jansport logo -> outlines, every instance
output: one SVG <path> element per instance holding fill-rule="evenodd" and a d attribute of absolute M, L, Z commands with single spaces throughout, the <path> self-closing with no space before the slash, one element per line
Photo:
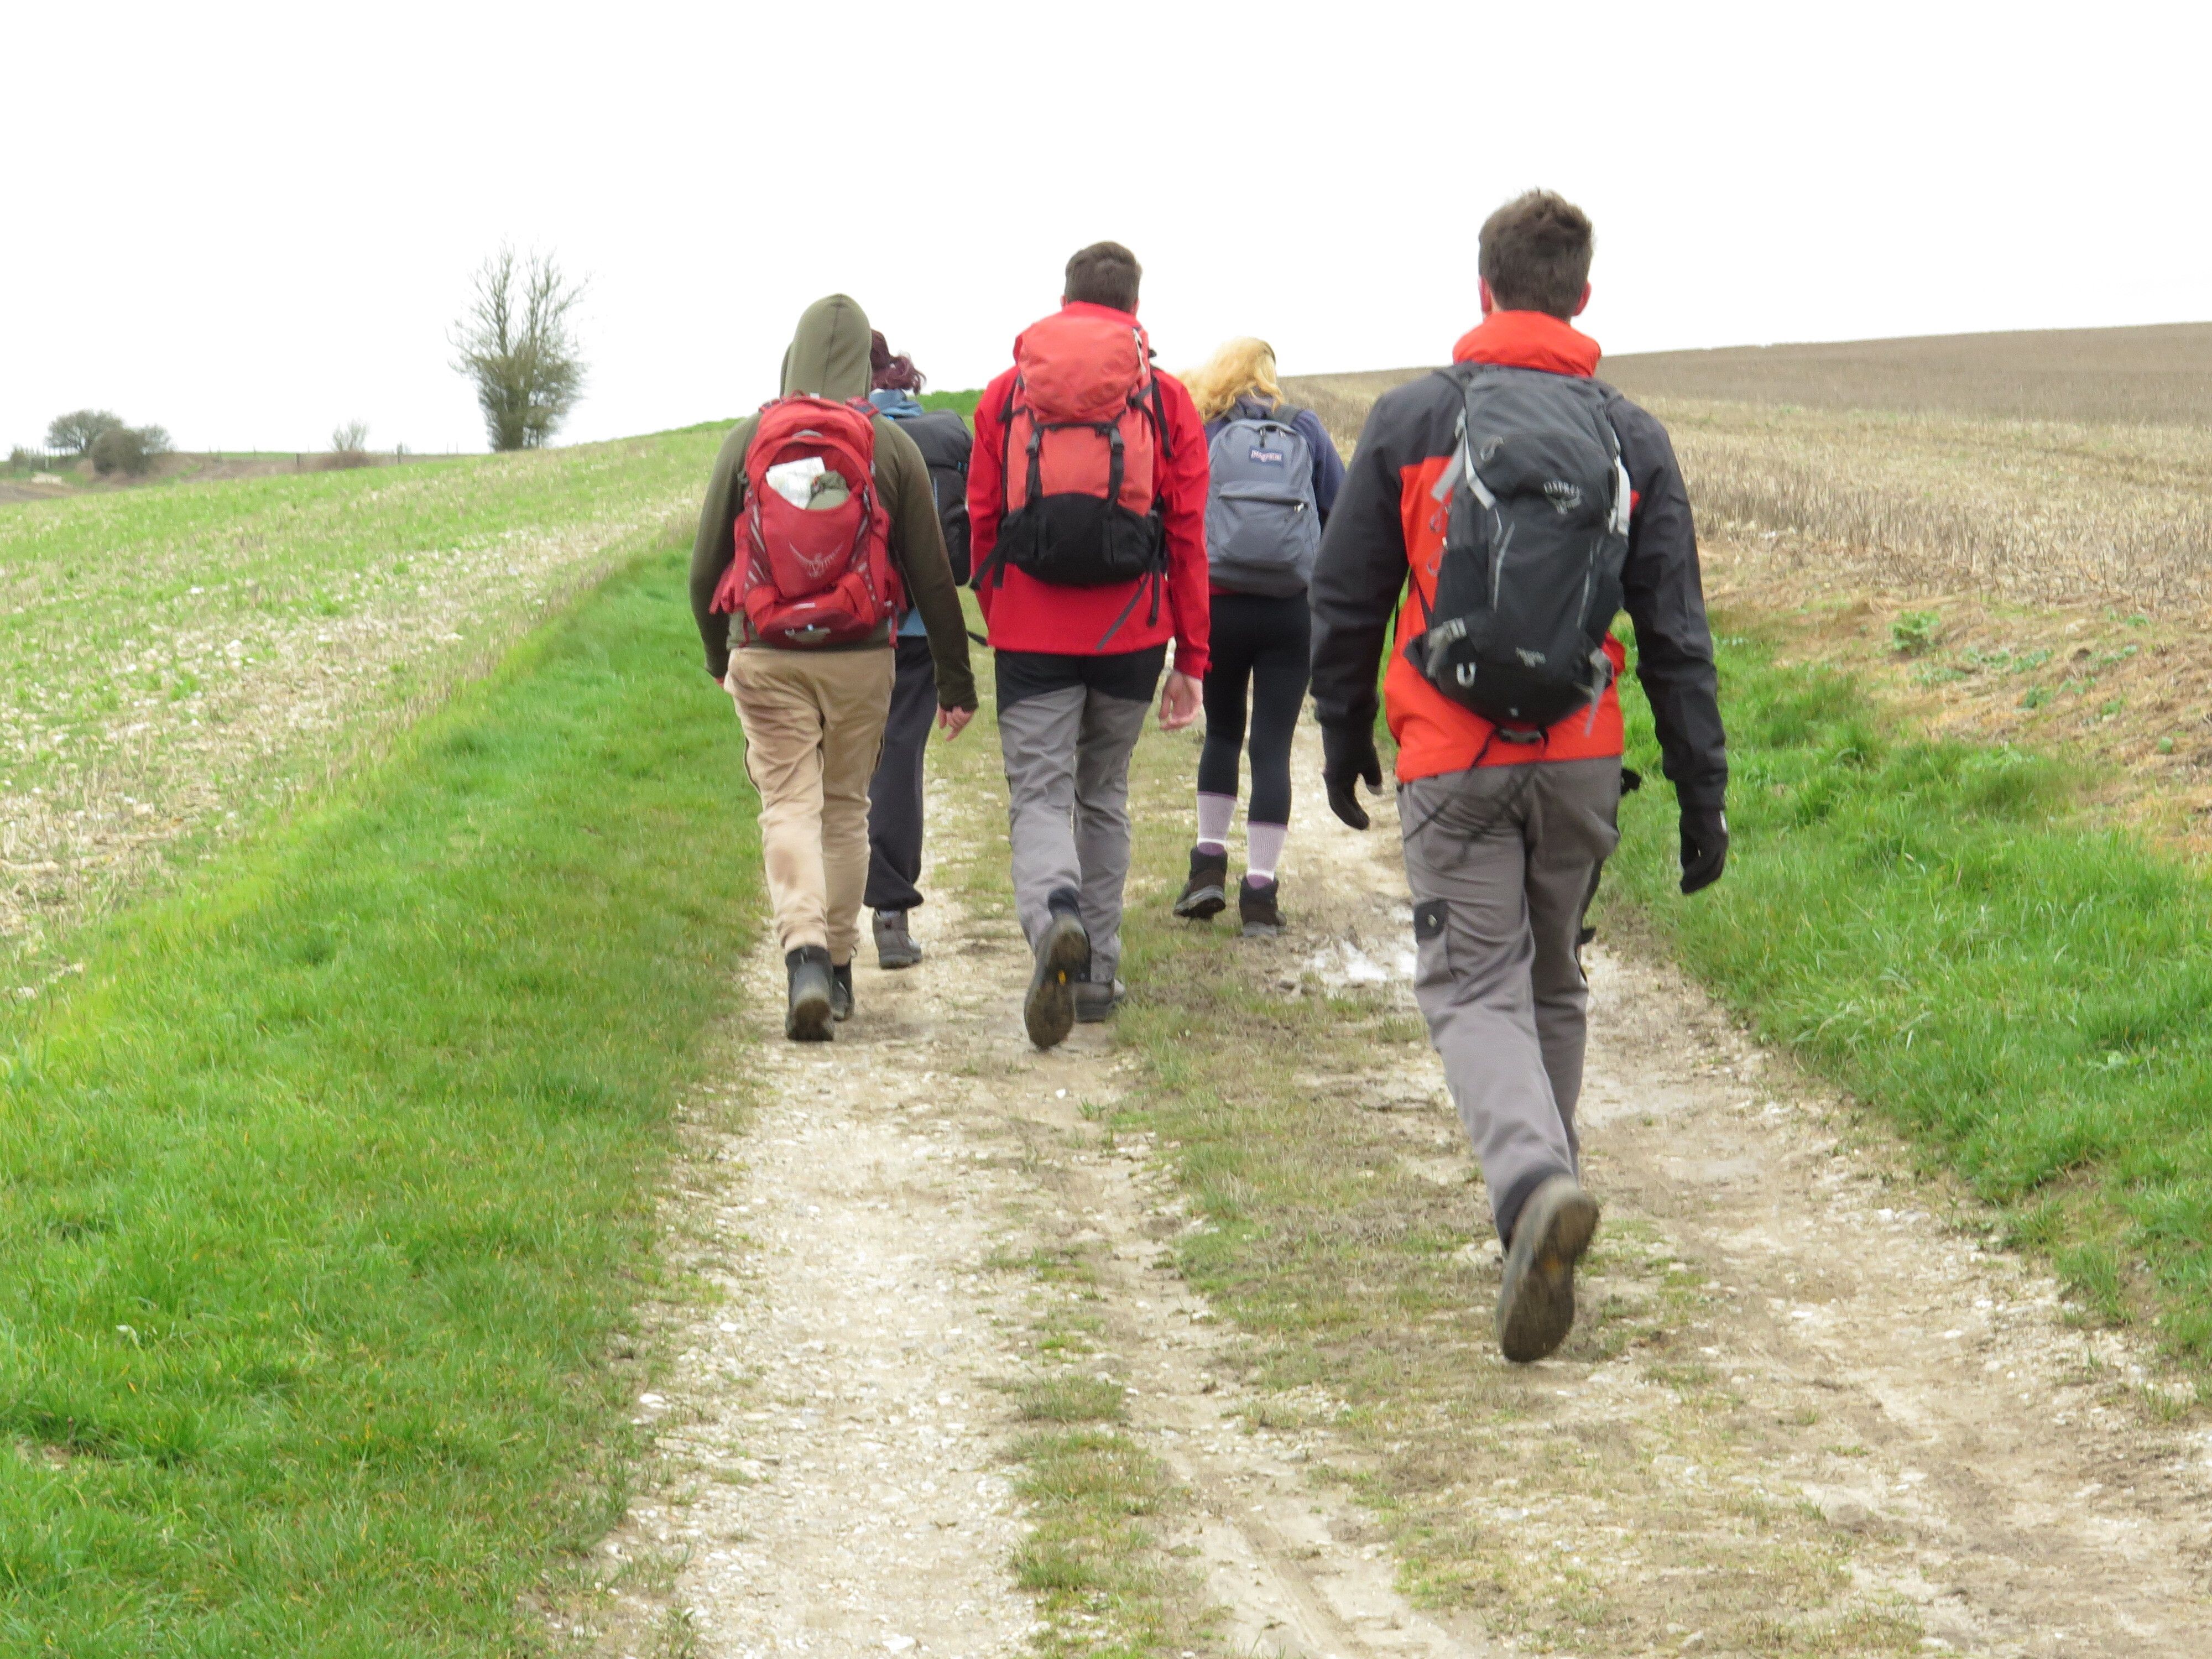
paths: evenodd
<path fill-rule="evenodd" d="M 1284 465 L 1285 459 L 1285 453 L 1254 447 L 1249 452 L 1249 458 L 1250 461 L 1262 465 Z"/>
<path fill-rule="evenodd" d="M 1554 479 L 1542 485 L 1542 492 L 1556 511 L 1563 516 L 1578 508 L 1583 504 L 1583 495 L 1579 487 L 1571 482 Z"/>

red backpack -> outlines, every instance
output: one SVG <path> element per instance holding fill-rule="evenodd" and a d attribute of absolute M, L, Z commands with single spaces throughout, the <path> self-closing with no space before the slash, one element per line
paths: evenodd
<path fill-rule="evenodd" d="M 1008 563 L 1040 581 L 1067 586 L 1109 586 L 1152 575 L 1156 608 L 1164 547 L 1153 490 L 1155 453 L 1164 443 L 1164 420 L 1147 339 L 1139 325 L 1093 314 L 1064 310 L 1030 326 L 1016 344 L 1016 376 L 1004 407 L 1006 513 L 993 555 L 1000 583 Z"/>
<path fill-rule="evenodd" d="M 744 460 L 746 503 L 737 527 L 738 554 L 719 584 L 710 608 L 719 613 L 743 612 L 754 636 L 765 645 L 790 648 L 848 643 L 865 639 L 898 611 L 902 594 L 888 549 L 888 519 L 877 492 L 873 471 L 874 411 L 864 399 L 848 404 L 796 393 L 763 405 Z M 768 478 L 771 468 L 818 459 L 821 471 L 803 468 L 786 487 L 828 496 L 836 505 L 801 507 Z"/>

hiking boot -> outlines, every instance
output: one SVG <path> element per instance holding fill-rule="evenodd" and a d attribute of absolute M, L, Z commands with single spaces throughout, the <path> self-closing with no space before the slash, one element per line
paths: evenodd
<path fill-rule="evenodd" d="M 1244 936 L 1274 937 L 1280 934 L 1283 924 L 1278 904 L 1279 883 L 1273 878 L 1261 884 L 1248 874 L 1241 879 L 1238 901 Z"/>
<path fill-rule="evenodd" d="M 1110 1017 L 1126 997 L 1126 985 L 1116 977 L 1109 982 L 1080 981 L 1073 985 L 1074 1016 L 1078 1023 L 1091 1024 L 1102 1023 Z"/>
<path fill-rule="evenodd" d="M 923 948 L 915 940 L 908 928 L 908 912 L 878 910 L 873 914 L 872 932 L 880 969 L 900 969 L 917 964 L 923 957 Z"/>
<path fill-rule="evenodd" d="M 831 1002 L 833 1019 L 840 1023 L 846 1021 L 853 1015 L 854 1006 L 852 963 L 848 963 L 842 965 L 833 965 L 831 971 Z"/>
<path fill-rule="evenodd" d="M 1073 906 L 1055 906 L 1036 948 L 1036 963 L 1024 1010 L 1026 1030 L 1032 1042 L 1041 1049 L 1054 1047 L 1066 1038 L 1075 1019 L 1075 985 L 1085 978 L 1091 946 L 1082 920 Z"/>
<path fill-rule="evenodd" d="M 827 947 L 807 945 L 787 952 L 788 997 L 786 1026 L 787 1038 L 799 1042 L 818 1042 L 830 1040 L 833 1017 L 832 970 Z"/>
<path fill-rule="evenodd" d="M 1575 1312 L 1573 1280 L 1576 1266 L 1589 1247 L 1599 1220 L 1599 1207 L 1571 1176 L 1562 1175 L 1546 1180 L 1523 1203 L 1505 1254 L 1497 1319 L 1498 1337 L 1504 1357 L 1514 1363 L 1531 1363 L 1556 1351 L 1571 1328 Z"/>
<path fill-rule="evenodd" d="M 1191 850 L 1189 876 L 1182 890 L 1174 902 L 1172 914 L 1180 918 L 1190 920 L 1209 920 L 1226 908 L 1227 851 L 1210 852 L 1195 847 Z"/>

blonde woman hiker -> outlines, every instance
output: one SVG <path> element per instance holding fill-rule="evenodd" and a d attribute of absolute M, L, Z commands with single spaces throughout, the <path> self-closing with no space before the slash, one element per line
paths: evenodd
<path fill-rule="evenodd" d="M 1291 817 L 1292 738 L 1308 684 L 1310 629 L 1306 590 L 1322 533 L 1346 471 L 1318 416 L 1283 399 L 1273 349 L 1261 339 L 1230 340 L 1186 380 L 1208 435 L 1210 474 L 1206 532 L 1212 624 L 1212 651 L 1202 690 L 1206 729 L 1197 777 L 1197 832 L 1187 883 L 1172 907 L 1180 918 L 1206 921 L 1227 908 L 1227 836 L 1238 794 L 1241 749 L 1249 742 L 1253 784 L 1247 817 L 1247 869 L 1237 890 L 1240 918 L 1247 934 L 1272 935 L 1280 932 L 1279 862 Z"/>
<path fill-rule="evenodd" d="M 909 605 L 921 617 L 934 670 L 938 725 L 949 738 L 959 735 L 977 707 L 963 619 L 923 455 L 896 421 L 870 405 L 872 328 L 860 306 L 842 294 L 817 301 L 803 314 L 785 359 L 781 395 L 732 428 L 716 460 L 695 544 L 689 587 L 709 672 L 731 695 L 745 733 L 747 771 L 760 796 L 759 825 L 777 935 L 787 967 L 787 1036 L 823 1042 L 854 1009 L 852 963 L 870 861 L 869 785 L 882 745 L 895 681 L 894 626 Z"/>

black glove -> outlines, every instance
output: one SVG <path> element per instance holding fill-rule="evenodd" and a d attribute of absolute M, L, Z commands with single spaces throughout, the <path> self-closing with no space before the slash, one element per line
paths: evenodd
<path fill-rule="evenodd" d="M 1326 726 L 1322 729 L 1324 759 L 1322 775 L 1330 808 L 1339 819 L 1354 830 L 1365 830 L 1370 824 L 1370 816 L 1358 802 L 1354 784 L 1364 780 L 1371 793 L 1382 793 L 1382 774 L 1370 717 L 1358 725 Z"/>
<path fill-rule="evenodd" d="M 1684 895 L 1692 894 L 1715 883 L 1721 876 L 1725 866 L 1729 839 L 1724 812 L 1717 806 L 1706 808 L 1683 807 L 1680 821 L 1681 877 L 1680 890 Z"/>

